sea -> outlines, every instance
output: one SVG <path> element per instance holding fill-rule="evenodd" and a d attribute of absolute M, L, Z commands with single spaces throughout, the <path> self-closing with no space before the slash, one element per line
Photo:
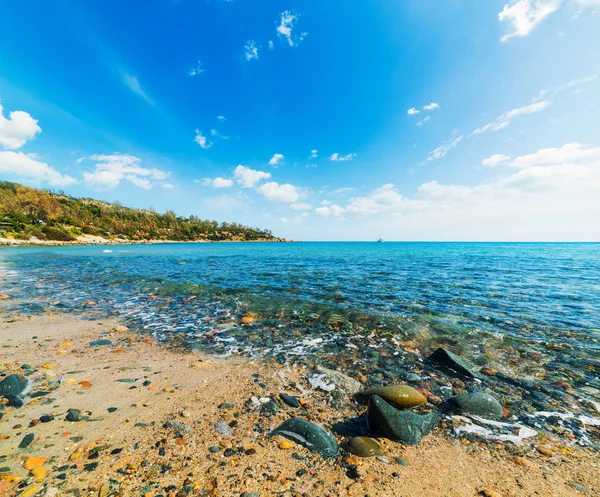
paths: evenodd
<path fill-rule="evenodd" d="M 580 444 L 597 445 L 600 408 L 600 243 L 549 243 L 301 242 L 297 243 L 196 243 L 140 245 L 37 247 L 6 247 L 0 249 L 0 292 L 13 296 L 4 309 L 35 315 L 50 312 L 68 312 L 88 319 L 119 318 L 132 328 L 168 347 L 198 349 L 220 357 L 239 356 L 278 363 L 283 367 L 320 365 L 355 375 L 374 385 L 404 381 L 445 398 L 454 380 L 436 371 L 426 357 L 439 347 L 448 349 L 487 371 L 486 381 L 459 385 L 458 389 L 494 391 L 520 426 L 571 434 Z"/>

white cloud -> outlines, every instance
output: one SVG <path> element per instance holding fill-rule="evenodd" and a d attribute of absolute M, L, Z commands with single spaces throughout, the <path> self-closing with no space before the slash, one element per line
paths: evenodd
<path fill-rule="evenodd" d="M 253 188 L 264 179 L 268 179 L 271 177 L 271 173 L 252 169 L 239 164 L 234 171 L 234 176 L 237 180 L 238 184 L 244 188 Z"/>
<path fill-rule="evenodd" d="M 600 240 L 600 227 L 597 222 L 600 215 L 600 147 L 585 146 L 575 142 L 554 148 L 541 149 L 534 153 L 503 161 L 508 167 L 499 169 L 499 174 L 492 180 L 477 184 L 445 184 L 434 181 L 421 184 L 413 196 L 405 196 L 391 184 L 385 185 L 364 196 L 351 199 L 344 208 L 346 216 L 356 216 L 353 226 L 372 237 L 377 235 L 392 238 L 401 232 L 402 239 L 470 240 Z"/>
<path fill-rule="evenodd" d="M 297 203 L 292 203 L 290 207 L 295 210 L 308 210 L 312 208 L 312 205 L 308 203 L 299 202 Z"/>
<path fill-rule="evenodd" d="M 327 217 L 331 215 L 337 217 L 341 216 L 344 213 L 345 209 L 340 206 L 336 204 L 332 204 L 334 205 L 316 208 L 315 211 L 318 214 L 322 216 Z"/>
<path fill-rule="evenodd" d="M 171 174 L 154 168 L 150 169 L 141 166 L 141 159 L 131 155 L 115 153 L 111 155 L 96 154 L 89 157 L 89 159 L 97 162 L 95 168 L 92 172 L 84 171 L 83 174 L 85 185 L 91 187 L 104 190 L 117 187 L 121 181 L 127 181 L 143 189 L 149 189 L 153 187 L 155 181 L 163 181 Z"/>
<path fill-rule="evenodd" d="M 408 109 L 407 114 L 410 115 L 415 115 L 419 114 L 420 111 L 413 107 L 413 108 Z"/>
<path fill-rule="evenodd" d="M 311 153 L 310 158 L 314 158 L 313 159 L 318 157 L 318 150 L 314 149 L 310 151 L 312 152 Z"/>
<path fill-rule="evenodd" d="M 423 109 L 426 110 L 430 111 L 439 109 L 440 107 L 438 103 L 434 102 L 424 106 Z"/>
<path fill-rule="evenodd" d="M 191 76 L 195 76 L 201 74 L 205 72 L 205 70 L 203 67 L 202 63 L 199 59 L 194 67 L 192 67 L 187 73 Z"/>
<path fill-rule="evenodd" d="M 291 12 L 292 11 L 285 11 L 280 14 L 280 23 L 276 29 L 278 36 L 286 40 L 289 46 L 293 47 L 298 45 L 306 37 L 307 33 L 305 32 L 298 35 L 294 35 L 294 29 L 298 19 L 299 15 Z"/>
<path fill-rule="evenodd" d="M 487 158 L 482 161 L 482 165 L 488 167 L 495 167 L 504 162 L 510 161 L 511 157 L 503 154 L 495 154 Z"/>
<path fill-rule="evenodd" d="M 369 215 L 380 214 L 393 211 L 400 210 L 408 206 L 411 202 L 406 200 L 395 188 L 393 184 L 386 184 L 381 187 L 371 192 L 367 196 L 351 198 L 348 202 L 346 209 L 347 213 L 352 213 L 363 216 Z"/>
<path fill-rule="evenodd" d="M 213 179 L 207 178 L 202 181 L 202 186 L 209 186 L 216 189 L 227 188 L 232 187 L 234 183 L 231 179 L 228 179 L 220 177 L 217 177 Z"/>
<path fill-rule="evenodd" d="M 528 105 L 513 109 L 497 117 L 495 121 L 484 126 L 473 131 L 471 136 L 484 133 L 490 130 L 494 131 L 498 131 L 506 127 L 511 124 L 512 119 L 518 116 L 531 114 L 539 112 L 550 106 L 550 101 L 544 100 L 545 101 L 536 102 Z"/>
<path fill-rule="evenodd" d="M 586 146 L 575 142 L 563 145 L 562 147 L 541 149 L 535 153 L 515 158 L 510 165 L 521 169 L 525 169 L 545 165 L 582 164 L 592 161 L 600 160 L 600 147 L 594 147 Z"/>
<path fill-rule="evenodd" d="M 173 189 L 175 188 L 173 184 L 168 183 L 165 183 L 161 184 L 161 187 L 165 189 Z"/>
<path fill-rule="evenodd" d="M 288 184 L 280 184 L 276 182 L 269 182 L 260 186 L 256 191 L 270 200 L 288 203 L 294 203 L 299 200 L 300 196 L 295 186 Z"/>
<path fill-rule="evenodd" d="M 226 117 L 225 117 L 221 115 L 217 116 L 217 119 L 221 121 L 227 121 Z"/>
<path fill-rule="evenodd" d="M 47 183 L 52 186 L 65 187 L 78 183 L 75 179 L 67 175 L 63 175 L 47 164 L 39 161 L 29 155 L 22 152 L 6 151 L 0 151 L 0 174 L 5 175 L 13 175 L 35 181 Z"/>
<path fill-rule="evenodd" d="M 212 142 L 208 142 L 206 137 L 203 135 L 201 131 L 197 129 L 195 132 L 196 134 L 194 140 L 197 143 L 204 149 L 208 149 L 212 146 Z"/>
<path fill-rule="evenodd" d="M 277 153 L 269 160 L 268 164 L 272 166 L 276 166 L 284 159 L 284 155 L 282 154 Z"/>
<path fill-rule="evenodd" d="M 22 111 L 14 111 L 10 112 L 8 119 L 4 117 L 2 105 L 0 103 L 0 144 L 6 149 L 14 150 L 19 148 L 24 145 L 27 141 L 33 139 L 36 135 L 42 131 L 38 124 L 38 121 L 32 117 L 29 113 Z"/>
<path fill-rule="evenodd" d="M 214 129 L 211 129 L 210 132 L 211 136 L 218 136 L 219 134 L 218 130 Z"/>
<path fill-rule="evenodd" d="M 344 156 L 340 156 L 338 152 L 332 154 L 329 158 L 330 161 L 348 161 L 352 160 L 356 157 L 356 153 L 350 153 Z"/>
<path fill-rule="evenodd" d="M 156 107 L 155 103 L 152 99 L 142 88 L 136 76 L 123 72 L 122 77 L 124 83 L 130 90 L 152 106 Z"/>
<path fill-rule="evenodd" d="M 584 78 L 580 78 L 572 80 L 567 83 L 558 86 L 553 88 L 540 91 L 539 95 L 533 101 L 538 101 L 548 97 L 556 93 L 589 83 L 597 79 L 599 75 L 594 74 Z"/>
<path fill-rule="evenodd" d="M 275 50 L 274 49 L 274 42 L 271 40 L 269 40 L 268 43 L 268 49 L 271 51 Z"/>
<path fill-rule="evenodd" d="M 513 30 L 501 38 L 502 43 L 513 37 L 523 37 L 528 35 L 545 19 L 560 8 L 562 0 L 513 0 L 511 4 L 506 4 L 498 16 L 499 21 L 508 23 Z"/>
<path fill-rule="evenodd" d="M 421 121 L 417 122 L 417 126 L 421 126 L 430 120 L 431 118 L 430 116 L 426 116 Z"/>
<path fill-rule="evenodd" d="M 247 60 L 249 61 L 255 59 L 259 59 L 259 47 L 254 40 L 248 40 L 244 46 L 244 50 L 246 59 Z"/>
<path fill-rule="evenodd" d="M 438 147 L 429 153 L 427 161 L 437 160 L 445 156 L 449 151 L 457 146 L 464 138 L 464 136 L 458 134 L 457 130 L 454 130 L 451 138 L 444 142 Z"/>

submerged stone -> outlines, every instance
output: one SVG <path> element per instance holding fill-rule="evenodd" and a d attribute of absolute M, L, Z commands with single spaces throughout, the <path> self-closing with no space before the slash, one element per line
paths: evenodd
<path fill-rule="evenodd" d="M 23 394 L 27 389 L 29 381 L 24 376 L 17 374 L 12 374 L 5 377 L 0 383 L 0 397 L 5 396 L 12 395 L 19 396 Z"/>
<path fill-rule="evenodd" d="M 312 452 L 317 453 L 326 458 L 335 458 L 338 454 L 338 446 L 336 440 L 324 429 L 320 426 L 301 418 L 291 418 L 282 423 L 280 426 L 270 433 L 270 436 L 280 435 L 293 441 L 305 447 Z"/>
<path fill-rule="evenodd" d="M 443 348 L 437 348 L 428 358 L 433 362 L 457 374 L 469 377 L 481 379 L 484 377 L 477 371 L 477 367 L 469 361 Z"/>
<path fill-rule="evenodd" d="M 372 395 L 377 395 L 395 407 L 401 409 L 408 409 L 422 404 L 426 402 L 426 397 L 416 389 L 407 385 L 393 385 L 390 386 L 375 388 L 362 391 L 357 394 L 357 397 L 364 402 L 367 402 Z"/>
<path fill-rule="evenodd" d="M 493 420 L 503 418 L 503 410 L 499 401 L 491 395 L 485 392 L 476 392 L 453 397 L 447 400 L 447 404 L 454 410 L 462 414 L 473 415 Z"/>
<path fill-rule="evenodd" d="M 368 421 L 370 430 L 376 434 L 381 434 L 391 439 L 408 444 L 418 444 L 422 438 L 434 429 L 439 424 L 439 415 L 436 413 L 429 413 L 424 415 L 420 415 L 407 411 L 402 411 L 398 410 L 386 402 L 380 396 L 374 395 L 370 397 L 368 409 Z"/>
<path fill-rule="evenodd" d="M 350 452 L 360 457 L 366 457 L 381 456 L 383 452 L 381 445 L 375 440 L 371 438 L 367 437 L 353 437 L 348 443 L 348 447 Z"/>
<path fill-rule="evenodd" d="M 332 383 L 344 392 L 351 394 L 355 394 L 363 388 L 361 383 L 357 380 L 337 371 L 320 366 L 317 366 L 317 372 L 325 377 L 326 383 Z"/>

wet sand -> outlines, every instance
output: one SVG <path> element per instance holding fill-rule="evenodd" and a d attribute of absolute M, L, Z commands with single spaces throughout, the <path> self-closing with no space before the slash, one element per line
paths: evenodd
<path fill-rule="evenodd" d="M 298 445 L 282 450 L 280 437 L 269 438 L 267 433 L 291 416 L 305 417 L 330 429 L 335 423 L 355 417 L 365 411 L 349 397 L 334 409 L 329 402 L 331 393 L 309 390 L 306 369 L 232 358 L 220 359 L 194 352 L 172 351 L 113 321 L 87 321 L 64 315 L 25 318 L 3 314 L 0 330 L 0 374 L 31 372 L 32 394 L 42 391 L 45 395 L 28 399 L 22 408 L 5 407 L 0 422 L 0 495 L 39 495 L 180 497 L 185 495 L 240 496 L 302 495 L 311 496 L 503 496 L 567 496 L 600 495 L 600 469 L 597 454 L 583 447 L 561 445 L 541 434 L 522 445 L 476 442 L 450 438 L 439 428 L 414 447 L 383 440 L 384 460 L 350 457 L 326 460 Z M 276 400 L 282 391 L 300 398 L 303 405 L 296 410 L 279 402 L 279 412 L 269 415 L 252 407 L 251 398 Z M 68 409 L 79 409 L 86 420 L 75 422 L 65 420 Z M 213 425 L 221 420 L 231 426 L 232 435 L 219 435 Z M 34 441 L 26 448 L 17 448 L 27 434 L 34 434 Z M 31 458 L 45 458 L 42 471 L 24 469 L 41 462 Z M 103 338 L 112 343 L 92 347 L 89 342 Z M 44 415 L 55 416 L 50 422 L 35 422 Z M 168 420 L 184 424 L 165 429 Z M 343 448 L 344 437 L 335 436 Z M 356 464 L 359 471 L 348 471 Z"/>

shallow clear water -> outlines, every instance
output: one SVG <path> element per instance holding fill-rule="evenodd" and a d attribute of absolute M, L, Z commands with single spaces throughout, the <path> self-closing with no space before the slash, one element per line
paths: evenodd
<path fill-rule="evenodd" d="M 26 299 L 20 310 L 33 313 L 54 308 L 92 316 L 116 315 L 127 320 L 129 324 L 172 344 L 202 348 L 217 354 L 265 355 L 281 362 L 298 359 L 318 362 L 363 373 L 374 383 L 389 382 L 425 365 L 422 356 L 443 345 L 481 365 L 502 373 L 494 379 L 521 390 L 517 411 L 553 408 L 594 412 L 592 406 L 600 400 L 600 244 L 482 243 L 296 243 L 268 244 L 222 243 L 218 244 L 177 244 L 100 247 L 15 247 L 0 249 L 0 269 L 4 269 L 2 292 Z M 533 385 L 543 391 L 537 400 L 522 392 Z M 240 318 L 250 311 L 256 318 L 250 325 L 241 324 Z M 576 389 L 576 395 L 556 386 L 561 381 Z"/>

